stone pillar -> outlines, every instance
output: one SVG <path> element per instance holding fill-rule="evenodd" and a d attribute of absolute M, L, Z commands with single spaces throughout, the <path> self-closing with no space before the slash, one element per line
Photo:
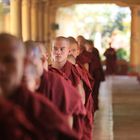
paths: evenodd
<path fill-rule="evenodd" d="M 30 0 L 22 0 L 22 31 L 23 41 L 30 40 L 31 38 L 31 20 L 30 16 L 31 14 L 30 10 L 31 8 L 30 4 Z"/>
<path fill-rule="evenodd" d="M 134 70 L 138 72 L 139 71 L 140 73 L 140 6 L 133 6 L 135 7 L 131 7 L 131 15 L 132 19 L 131 24 L 131 49 L 130 60 L 130 64 L 134 69 Z"/>
<path fill-rule="evenodd" d="M 50 59 L 51 53 L 51 48 L 52 42 L 55 37 L 55 30 L 52 29 L 52 24 L 56 23 L 55 22 L 56 16 L 57 7 L 53 7 L 50 2 L 49 0 L 46 4 L 46 8 L 44 9 L 46 9 L 45 22 L 45 37 L 47 50 L 49 55 L 49 59 L 48 60 L 50 64 L 51 62 L 51 57 Z"/>
<path fill-rule="evenodd" d="M 4 28 L 3 26 L 4 32 L 10 32 L 10 12 L 8 12 L 4 14 L 4 20 L 3 18 L 4 24 Z M 20 26 L 20 28 L 21 28 L 21 27 Z"/>
<path fill-rule="evenodd" d="M 45 1 L 43 5 L 43 15 L 44 23 L 42 24 L 44 24 L 43 28 L 44 26 L 43 31 L 43 40 L 45 44 L 46 47 L 48 44 L 48 35 L 47 37 L 48 31 L 48 21 L 49 9 L 48 11 L 49 7 L 49 1 Z"/>
<path fill-rule="evenodd" d="M 32 0 L 31 3 L 31 38 L 33 41 L 37 41 L 38 37 L 38 0 Z"/>
<path fill-rule="evenodd" d="M 21 21 L 21 0 L 11 0 L 10 3 L 10 22 L 11 20 L 10 25 L 10 33 L 18 37 L 22 38 L 22 34 Z"/>
<path fill-rule="evenodd" d="M 56 36 L 56 29 L 55 31 L 54 26 L 56 23 L 56 14 L 58 7 L 54 6 L 53 8 L 53 5 L 50 9 L 49 20 L 50 22 L 49 23 L 50 37 L 51 42 Z"/>
<path fill-rule="evenodd" d="M 44 28 L 44 4 L 43 6 L 44 2 L 42 1 L 40 1 L 38 5 L 38 9 L 39 7 L 38 12 L 38 41 L 42 42 L 43 40 L 43 34 L 44 30 L 43 32 Z"/>

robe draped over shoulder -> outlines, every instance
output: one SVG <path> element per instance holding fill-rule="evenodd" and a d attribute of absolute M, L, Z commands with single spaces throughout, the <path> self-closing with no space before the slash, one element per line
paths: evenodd
<path fill-rule="evenodd" d="M 52 102 L 38 94 L 30 92 L 30 91 L 22 86 L 21 86 L 14 92 L 12 96 L 8 98 L 8 100 L 17 105 L 21 107 L 23 111 L 26 115 L 29 121 L 32 122 L 32 123 L 37 130 L 37 132 L 41 134 L 42 138 L 39 139 L 41 140 L 64 140 L 69 139 L 67 140 L 79 139 L 79 135 L 78 137 L 77 134 L 70 129 L 66 121 L 66 119 L 52 103 Z"/>
<path fill-rule="evenodd" d="M 33 126 L 30 122 L 26 117 L 22 110 L 17 106 L 6 100 L 1 97 L 0 98 L 0 139 L 3 140 L 35 140 L 39 140 L 39 138 L 37 134 L 37 132 Z"/>
<path fill-rule="evenodd" d="M 81 99 L 77 91 L 71 84 L 69 80 L 64 77 L 60 76 L 59 74 L 49 70 L 48 72 L 44 71 L 44 72 L 41 78 L 41 83 L 39 88 L 40 89 L 36 90 L 53 102 L 60 111 L 67 115 L 85 115 L 86 113 L 85 107 L 84 106 L 81 101 Z"/>

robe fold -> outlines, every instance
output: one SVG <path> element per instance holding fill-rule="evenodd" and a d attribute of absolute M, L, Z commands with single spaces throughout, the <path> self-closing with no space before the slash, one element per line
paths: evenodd
<path fill-rule="evenodd" d="M 1 97 L 0 98 L 0 139 L 3 140 L 34 140 L 38 140 L 38 137 L 35 129 L 31 123 L 30 123 L 21 109 L 5 99 Z"/>
<path fill-rule="evenodd" d="M 38 92 L 46 97 L 54 103 L 58 109 L 66 115 L 85 115 L 86 113 L 86 111 L 84 105 L 82 104 L 80 96 L 76 90 L 71 84 L 69 80 L 63 77 L 62 77 L 58 74 L 51 71 L 46 72 L 45 70 L 41 78 L 41 83 L 39 89 L 37 90 Z"/>
<path fill-rule="evenodd" d="M 101 64 L 99 57 L 99 54 L 95 54 L 97 53 L 97 51 L 93 53 L 94 52 L 90 53 L 92 52 L 83 51 L 77 58 L 77 63 L 82 65 L 87 64 L 89 65 L 89 72 L 94 79 L 95 80 L 94 85 L 92 88 L 93 88 L 92 96 L 94 101 L 94 109 L 95 111 L 98 110 L 99 106 L 98 108 L 98 100 L 99 92 L 100 82 L 103 81 L 104 81 L 104 75 Z"/>
<path fill-rule="evenodd" d="M 37 91 L 44 95 L 46 97 L 53 102 L 60 111 L 66 115 L 71 115 L 74 117 L 73 124 L 74 129 L 79 133 L 80 137 L 81 137 L 82 134 L 81 127 L 77 128 L 77 126 L 79 126 L 77 122 L 79 122 L 78 119 L 74 119 L 79 117 L 82 118 L 86 115 L 86 110 L 83 104 L 82 103 L 81 98 L 79 94 L 76 89 L 72 86 L 71 81 L 67 78 L 65 74 L 57 70 L 52 68 L 53 69 L 49 69 L 49 71 L 45 72 L 45 70 L 41 78 L 41 83 L 39 88 Z M 76 130 L 75 128 L 76 125 Z"/>
<path fill-rule="evenodd" d="M 71 80 L 73 86 L 76 88 L 82 79 L 83 85 L 84 83 L 84 87 L 86 98 L 86 102 L 85 106 L 87 113 L 85 117 L 83 118 L 79 118 L 75 117 L 74 119 L 78 120 L 77 121 L 77 125 L 75 125 L 75 127 L 78 131 L 80 129 L 81 133 L 82 131 L 83 133 L 81 140 L 91 140 L 92 138 L 92 132 L 93 118 L 92 114 L 93 104 L 91 94 L 91 87 L 90 82 L 89 82 L 87 77 L 85 75 L 87 74 L 79 68 L 75 65 L 74 65 L 68 61 L 67 61 L 63 67 L 62 67 L 60 71 L 64 73 L 67 77 L 67 78 Z"/>
<path fill-rule="evenodd" d="M 32 123 L 37 130 L 38 134 L 39 132 L 41 137 L 42 136 L 39 140 L 64 140 L 69 139 L 67 140 L 79 139 L 79 138 L 69 127 L 66 121 L 66 119 L 52 103 L 52 102 L 47 99 L 36 93 L 33 93 L 28 90 L 22 86 L 21 86 L 14 92 L 12 96 L 8 98 L 8 100 L 17 105 L 21 107 L 23 111 L 26 115 L 29 121 L 32 122 Z"/>

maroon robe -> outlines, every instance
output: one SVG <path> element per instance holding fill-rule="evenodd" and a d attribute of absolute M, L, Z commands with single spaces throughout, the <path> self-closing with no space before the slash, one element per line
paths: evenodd
<path fill-rule="evenodd" d="M 76 60 L 78 64 L 84 65 L 85 63 L 89 64 L 89 72 L 94 79 L 95 81 L 93 88 L 93 92 L 92 94 L 94 102 L 94 109 L 95 111 L 98 110 L 99 106 L 98 108 L 98 104 L 99 100 L 98 102 L 99 90 L 100 82 L 104 80 L 104 76 L 103 71 L 102 69 L 100 60 L 97 51 L 94 53 L 93 52 L 91 53 L 84 50 L 77 58 L 77 60 Z"/>
<path fill-rule="evenodd" d="M 67 122 L 66 124 L 66 119 L 59 111 L 48 99 L 41 96 L 42 95 L 37 95 L 37 93 L 33 93 L 23 87 L 19 87 L 8 100 L 14 103 L 15 104 L 20 106 L 30 121 L 36 128 L 38 133 L 40 133 L 42 137 L 38 140 L 64 140 L 68 139 L 69 140 L 78 139 L 76 134 L 69 128 Z"/>
<path fill-rule="evenodd" d="M 82 118 L 80 119 L 79 120 L 79 123 L 74 125 L 76 126 L 75 127 L 78 125 L 80 126 L 76 129 L 81 129 L 82 132 L 83 130 L 82 140 L 89 140 L 91 139 L 92 131 L 93 119 L 92 112 L 93 104 L 91 96 L 91 89 L 89 81 L 87 81 L 87 79 L 83 76 L 85 75 L 81 76 L 83 75 L 78 71 L 83 72 L 75 65 L 74 65 L 68 61 L 67 61 L 63 67 L 60 71 L 64 73 L 65 73 L 65 74 L 71 81 L 73 86 L 76 87 L 77 87 L 80 81 L 81 80 L 82 80 L 85 86 L 84 86 L 86 97 L 86 104 L 85 106 L 87 111 L 87 115 L 84 117 L 84 121 Z M 78 119 L 78 118 L 75 117 L 75 119 Z"/>
<path fill-rule="evenodd" d="M 58 109 L 66 115 L 71 115 L 76 116 L 81 118 L 82 117 L 86 115 L 86 111 L 84 106 L 82 103 L 81 98 L 79 94 L 76 89 L 72 86 L 69 79 L 64 76 L 65 77 L 59 76 L 63 73 L 56 72 L 49 70 L 47 73 L 45 70 L 41 78 L 41 83 L 39 88 L 37 91 L 39 92 L 49 99 L 55 104 Z M 82 134 L 81 130 L 75 129 L 81 136 Z M 78 122 L 76 121 L 78 120 L 74 120 L 74 123 Z"/>
<path fill-rule="evenodd" d="M 106 80 L 105 79 L 104 71 L 103 70 L 101 61 L 98 49 L 94 47 L 93 48 L 92 52 L 95 57 L 96 55 L 97 60 L 98 59 L 100 67 L 99 65 L 100 76 L 100 79 L 98 80 L 102 81 Z"/>
<path fill-rule="evenodd" d="M 98 67 L 96 67 L 96 70 L 94 69 L 96 64 L 93 63 L 93 65 L 90 65 L 90 69 L 89 70 L 91 74 L 92 72 L 92 74 L 95 79 L 95 84 L 93 90 L 94 95 L 93 93 L 95 105 L 95 111 L 99 109 L 99 98 L 98 100 L 99 96 L 99 89 L 101 81 L 104 81 L 105 79 L 105 77 L 102 66 L 99 53 L 98 49 L 94 47 L 92 51 L 93 59 L 92 57 L 93 61 L 97 61 L 98 65 Z"/>
<path fill-rule="evenodd" d="M 27 119 L 25 115 L 22 110 L 18 107 L 6 100 L 1 97 L 0 98 L 0 139 L 3 140 L 35 140 L 39 140 L 36 132 L 34 128 L 30 122 Z"/>
<path fill-rule="evenodd" d="M 115 74 L 116 73 L 117 63 L 117 58 L 115 49 L 110 47 L 111 48 L 109 48 L 105 51 L 104 55 L 106 58 L 106 74 L 108 75 Z"/>

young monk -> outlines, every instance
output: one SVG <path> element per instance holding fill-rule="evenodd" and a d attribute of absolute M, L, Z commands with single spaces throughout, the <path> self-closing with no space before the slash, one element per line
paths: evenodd
<path fill-rule="evenodd" d="M 99 97 L 97 96 L 98 94 L 99 86 L 99 82 L 101 65 L 99 59 L 96 55 L 93 54 L 95 53 L 86 50 L 86 48 L 90 48 L 87 46 L 85 48 L 85 44 L 87 43 L 86 39 L 83 38 L 81 39 L 84 39 L 84 44 L 81 44 L 80 47 L 80 53 L 78 57 L 77 55 L 77 63 L 82 65 L 85 66 L 86 64 L 86 67 L 85 67 L 89 72 L 91 75 L 95 80 L 95 84 L 93 88 L 93 95 L 92 93 L 93 99 L 95 103 L 94 109 L 95 111 L 99 109 L 98 105 L 98 101 L 96 97 Z"/>
<path fill-rule="evenodd" d="M 89 87 L 90 91 L 93 86 L 94 82 L 94 81 L 90 74 L 89 73 L 84 67 L 85 66 L 80 65 L 82 64 L 77 64 L 76 59 L 79 54 L 80 53 L 80 49 L 78 44 L 76 40 L 74 40 L 76 39 L 72 37 L 68 37 L 68 38 L 70 45 L 70 51 L 67 59 L 69 60 L 70 58 L 70 60 L 75 58 L 75 60 L 73 60 L 74 63 L 72 64 L 76 64 L 78 72 L 80 75 L 82 79 L 82 80 L 84 83 L 85 84 L 84 87 L 87 86 L 88 89 Z"/>
<path fill-rule="evenodd" d="M 74 115 L 75 116 L 80 117 L 85 115 L 85 108 L 83 104 L 82 103 L 81 98 L 78 93 L 68 80 L 69 79 L 65 79 L 56 73 L 50 71 L 46 69 L 47 68 L 46 66 L 44 71 L 43 70 L 43 63 L 41 62 L 42 54 L 40 47 L 38 47 L 38 44 L 32 41 L 27 41 L 25 44 L 27 52 L 27 57 L 29 62 L 32 63 L 36 66 L 36 69 L 41 71 L 40 76 L 40 85 L 37 91 L 39 92 L 53 102 L 59 110 L 63 113 L 68 117 L 71 128 L 73 128 L 73 122 L 75 125 L 75 120 L 73 120 Z M 35 54 L 38 52 L 38 55 Z M 80 133 L 77 129 L 76 130 Z M 46 61 L 45 63 L 47 63 Z"/>
<path fill-rule="evenodd" d="M 99 93 L 100 83 L 105 80 L 105 78 L 101 62 L 99 53 L 98 49 L 94 47 L 94 44 L 92 40 L 86 40 L 85 43 L 85 50 L 88 52 L 92 53 L 93 58 L 92 61 L 95 61 L 96 61 L 95 65 L 93 62 L 90 63 L 93 63 L 89 65 L 89 71 L 95 79 L 95 82 L 93 92 L 95 106 L 95 110 L 98 110 L 99 108 L 99 98 L 98 100 Z M 98 64 L 97 66 L 99 67 L 95 67 L 96 62 L 97 64 Z"/>
<path fill-rule="evenodd" d="M 55 39 L 54 44 L 52 49 L 52 53 L 53 55 L 54 61 L 52 65 L 52 67 L 53 67 L 64 73 L 71 81 L 73 86 L 79 90 L 79 92 L 81 95 L 82 98 L 83 94 L 85 95 L 85 91 L 83 85 L 81 84 L 82 80 L 81 75 L 78 73 L 77 66 L 74 65 L 68 61 L 67 62 L 67 58 L 69 54 L 70 48 L 69 48 L 70 46 L 68 38 L 67 38 L 60 36 Z M 82 139 L 84 140 L 88 140 L 91 139 L 92 131 L 92 115 L 91 111 L 92 110 L 88 111 L 86 116 L 84 120 L 83 129 L 83 135 Z M 84 104 L 87 104 L 86 100 L 84 100 Z M 84 93 L 80 91 L 80 90 L 84 91 Z M 92 102 L 91 105 L 93 104 Z"/>
<path fill-rule="evenodd" d="M 23 43 L 18 39 L 16 37 L 9 34 L 2 33 L 1 35 L 0 33 L 0 83 L 1 95 L 9 101 L 10 101 L 14 104 L 20 106 L 20 107 L 23 111 L 27 117 L 28 119 L 36 129 L 38 134 L 40 134 L 39 140 L 54 140 L 77 139 L 77 137 L 75 134 L 68 126 L 65 119 L 66 119 L 57 109 L 51 102 L 43 97 L 32 92 L 25 88 L 25 87 L 21 86 L 21 82 L 23 74 L 23 70 L 25 62 L 25 53 Z"/>

